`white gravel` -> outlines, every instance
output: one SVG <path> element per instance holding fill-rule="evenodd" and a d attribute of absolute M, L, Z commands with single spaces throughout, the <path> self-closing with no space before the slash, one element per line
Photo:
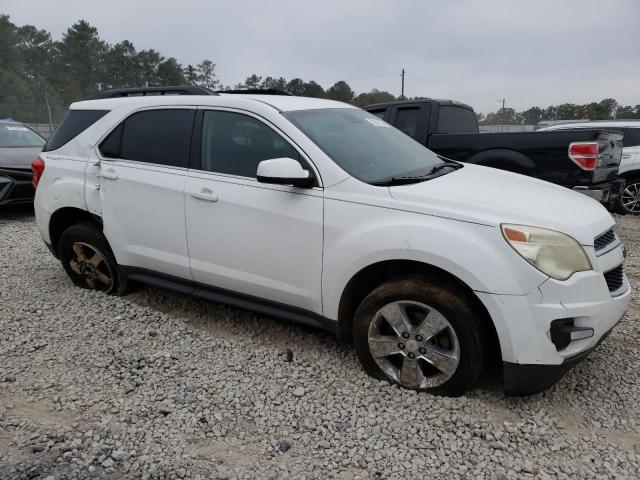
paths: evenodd
<path fill-rule="evenodd" d="M 537 478 L 640 478 L 640 363 L 637 291 L 627 316 L 606 342 L 551 390 L 528 398 L 504 398 L 495 378 L 464 398 L 450 399 L 405 391 L 370 378 L 361 370 L 353 350 L 337 343 L 331 335 L 215 304 L 206 303 L 159 289 L 144 287 L 123 299 L 74 288 L 55 259 L 45 249 L 28 210 L 0 211 L 0 479 L 158 478 L 247 479 L 291 478 L 326 479 L 462 478 L 475 479 Z M 640 260 L 640 219 L 620 216 L 618 230 L 628 246 L 627 271 L 634 286 L 638 283 Z"/>

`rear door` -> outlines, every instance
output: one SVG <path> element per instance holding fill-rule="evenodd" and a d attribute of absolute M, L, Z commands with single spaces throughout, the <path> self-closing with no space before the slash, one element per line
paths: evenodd
<path fill-rule="evenodd" d="M 425 102 L 413 104 L 393 106 L 390 113 L 389 122 L 394 126 L 421 144 L 426 145 L 429 125 L 430 104 Z"/>
<path fill-rule="evenodd" d="M 99 189 L 104 231 L 119 264 L 128 267 L 152 271 L 184 279 L 191 279 L 187 249 L 184 210 L 184 188 L 187 171 L 191 132 L 196 108 L 182 107 L 164 107 L 134 112 L 99 143 Z"/>

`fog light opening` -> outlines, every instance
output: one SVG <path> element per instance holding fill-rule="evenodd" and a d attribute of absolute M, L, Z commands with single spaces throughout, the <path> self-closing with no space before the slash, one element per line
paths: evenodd
<path fill-rule="evenodd" d="M 571 342 L 588 338 L 593 337 L 594 333 L 593 328 L 587 327 L 579 327 L 574 325 L 574 319 L 561 319 L 552 321 L 549 332 L 552 343 L 556 346 L 557 351 L 561 351 L 568 347 Z"/>

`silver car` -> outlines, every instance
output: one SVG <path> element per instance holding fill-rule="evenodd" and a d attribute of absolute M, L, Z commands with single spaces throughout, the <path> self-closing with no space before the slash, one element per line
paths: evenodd
<path fill-rule="evenodd" d="M 32 203 L 35 191 L 32 184 L 31 162 L 37 157 L 46 141 L 44 138 L 24 124 L 5 120 L 0 120 L 0 206 Z"/>

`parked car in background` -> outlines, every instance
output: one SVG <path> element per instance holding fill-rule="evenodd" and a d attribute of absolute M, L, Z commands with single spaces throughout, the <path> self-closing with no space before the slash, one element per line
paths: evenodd
<path fill-rule="evenodd" d="M 339 339 L 354 344 L 362 366 L 372 376 L 413 389 L 456 396 L 471 388 L 493 358 L 502 362 L 507 393 L 534 393 L 552 384 L 603 340 L 625 313 L 631 290 L 623 269 L 623 246 L 613 229 L 614 219 L 599 203 L 556 185 L 508 172 L 443 159 L 377 117 L 351 105 L 328 100 L 278 95 L 242 94 L 186 95 L 203 90 L 186 86 L 184 95 L 160 96 L 162 88 L 102 93 L 102 98 L 75 103 L 34 163 L 36 223 L 43 239 L 76 286 L 122 295 L 133 280 L 335 331 Z"/>
<path fill-rule="evenodd" d="M 618 174 L 624 181 L 621 194 L 614 204 L 614 209 L 620 213 L 640 214 L 640 120 L 613 120 L 609 121 L 601 121 L 566 123 L 549 126 L 538 131 L 555 131 L 571 129 L 598 128 L 608 128 L 622 131 L 624 135 L 622 156 Z"/>
<path fill-rule="evenodd" d="M 423 99 L 414 101 L 400 101 L 367 106 L 366 110 L 396 127 L 431 150 L 450 159 L 492 167 L 533 177 L 570 188 L 585 194 L 605 204 L 616 199 L 620 195 L 621 183 L 617 177 L 622 151 L 622 134 L 595 127 L 578 131 L 488 133 L 479 133 L 478 122 L 472 107 L 452 100 Z"/>
<path fill-rule="evenodd" d="M 5 120 L 0 120 L 0 206 L 32 203 L 35 191 L 32 184 L 32 175 L 31 164 L 37 156 L 45 143 L 45 139 L 27 126 L 21 123 Z"/>

